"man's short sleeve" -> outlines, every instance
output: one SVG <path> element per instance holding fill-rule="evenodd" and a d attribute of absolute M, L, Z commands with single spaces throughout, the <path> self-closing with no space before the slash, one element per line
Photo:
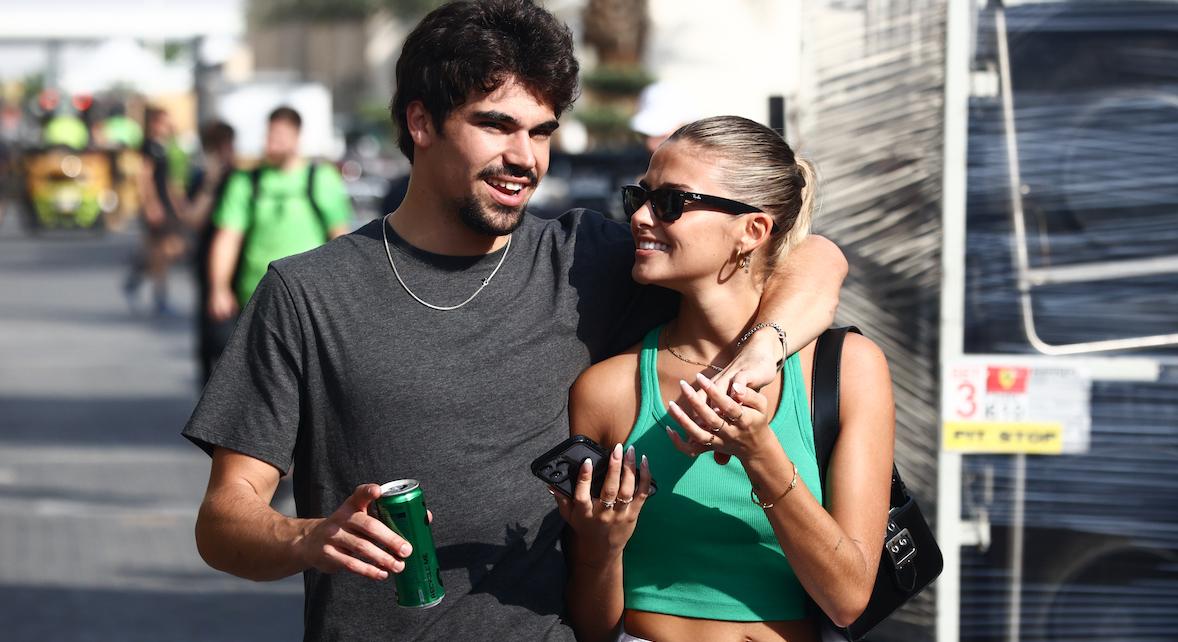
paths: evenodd
<path fill-rule="evenodd" d="M 252 190 L 250 175 L 246 172 L 238 170 L 234 172 L 230 178 L 217 208 L 213 213 L 212 220 L 213 225 L 218 228 L 225 228 L 243 231 L 248 227 L 251 206 Z"/>
<path fill-rule="evenodd" d="M 582 326 L 578 334 L 586 339 L 594 362 L 617 354 L 641 340 L 642 336 L 653 327 L 672 318 L 678 313 L 679 294 L 660 287 L 639 285 L 634 282 L 631 273 L 634 260 L 634 243 L 628 227 L 606 219 L 596 212 L 585 211 L 578 216 L 573 213 L 565 214 L 568 222 L 576 222 L 576 246 L 570 280 L 578 292 Z"/>
<path fill-rule="evenodd" d="M 232 337 L 182 434 L 210 454 L 217 445 L 237 451 L 271 464 L 283 474 L 290 469 L 300 421 L 300 383 L 303 376 L 302 343 L 300 324 L 291 296 L 281 276 L 273 269 L 269 269 L 239 319 Z"/>
<path fill-rule="evenodd" d="M 320 165 L 316 171 L 313 192 L 316 203 L 321 210 L 328 228 L 349 224 L 352 218 L 352 209 L 350 200 L 339 172 L 332 165 Z"/>

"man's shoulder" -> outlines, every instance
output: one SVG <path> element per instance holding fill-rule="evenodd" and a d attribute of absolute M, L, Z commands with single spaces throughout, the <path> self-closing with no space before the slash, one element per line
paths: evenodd
<path fill-rule="evenodd" d="M 627 227 L 607 218 L 600 213 L 589 209 L 579 208 L 567 211 L 556 218 L 543 218 L 532 215 L 526 216 L 520 231 L 538 240 L 545 240 L 571 244 L 622 243 L 630 242 L 630 233 Z"/>

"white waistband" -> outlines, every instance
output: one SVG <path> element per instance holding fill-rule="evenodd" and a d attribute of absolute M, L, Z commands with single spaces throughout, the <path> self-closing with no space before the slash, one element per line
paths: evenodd
<path fill-rule="evenodd" d="M 616 642 L 651 642 L 651 641 L 641 638 L 636 637 L 629 634 L 623 628 L 620 632 L 617 638 Z"/>

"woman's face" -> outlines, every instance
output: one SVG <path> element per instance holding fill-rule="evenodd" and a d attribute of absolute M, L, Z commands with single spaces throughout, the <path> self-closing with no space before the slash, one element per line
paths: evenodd
<path fill-rule="evenodd" d="M 730 272 L 740 240 L 743 227 L 742 217 L 711 209 L 703 203 L 687 201 L 679 218 L 669 224 L 657 218 L 649 200 L 632 215 L 630 225 L 636 248 L 632 277 L 639 283 L 660 285 L 672 288 L 701 280 L 714 283 Z M 718 171 L 716 159 L 688 143 L 676 141 L 663 144 L 654 154 L 640 185 L 647 190 L 667 188 L 736 199 L 717 179 Z"/>

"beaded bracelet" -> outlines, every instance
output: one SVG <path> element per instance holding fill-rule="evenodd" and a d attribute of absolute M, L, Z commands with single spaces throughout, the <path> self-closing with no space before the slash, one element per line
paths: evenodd
<path fill-rule="evenodd" d="M 793 476 L 791 481 L 787 488 L 783 493 L 773 500 L 769 502 L 762 502 L 756 493 L 755 488 L 750 488 L 750 497 L 753 502 L 763 509 L 767 509 L 771 508 L 778 502 L 782 500 L 796 487 L 798 480 L 798 473 L 796 463 L 791 462 L 793 469 Z"/>
<path fill-rule="evenodd" d="M 751 327 L 738 341 L 736 345 L 738 350 L 758 331 L 767 328 L 771 328 L 775 330 L 781 343 L 783 351 L 783 355 L 782 359 L 778 361 L 776 366 L 778 371 L 783 370 L 785 360 L 789 355 L 787 336 L 783 328 L 774 321 L 758 323 Z"/>

